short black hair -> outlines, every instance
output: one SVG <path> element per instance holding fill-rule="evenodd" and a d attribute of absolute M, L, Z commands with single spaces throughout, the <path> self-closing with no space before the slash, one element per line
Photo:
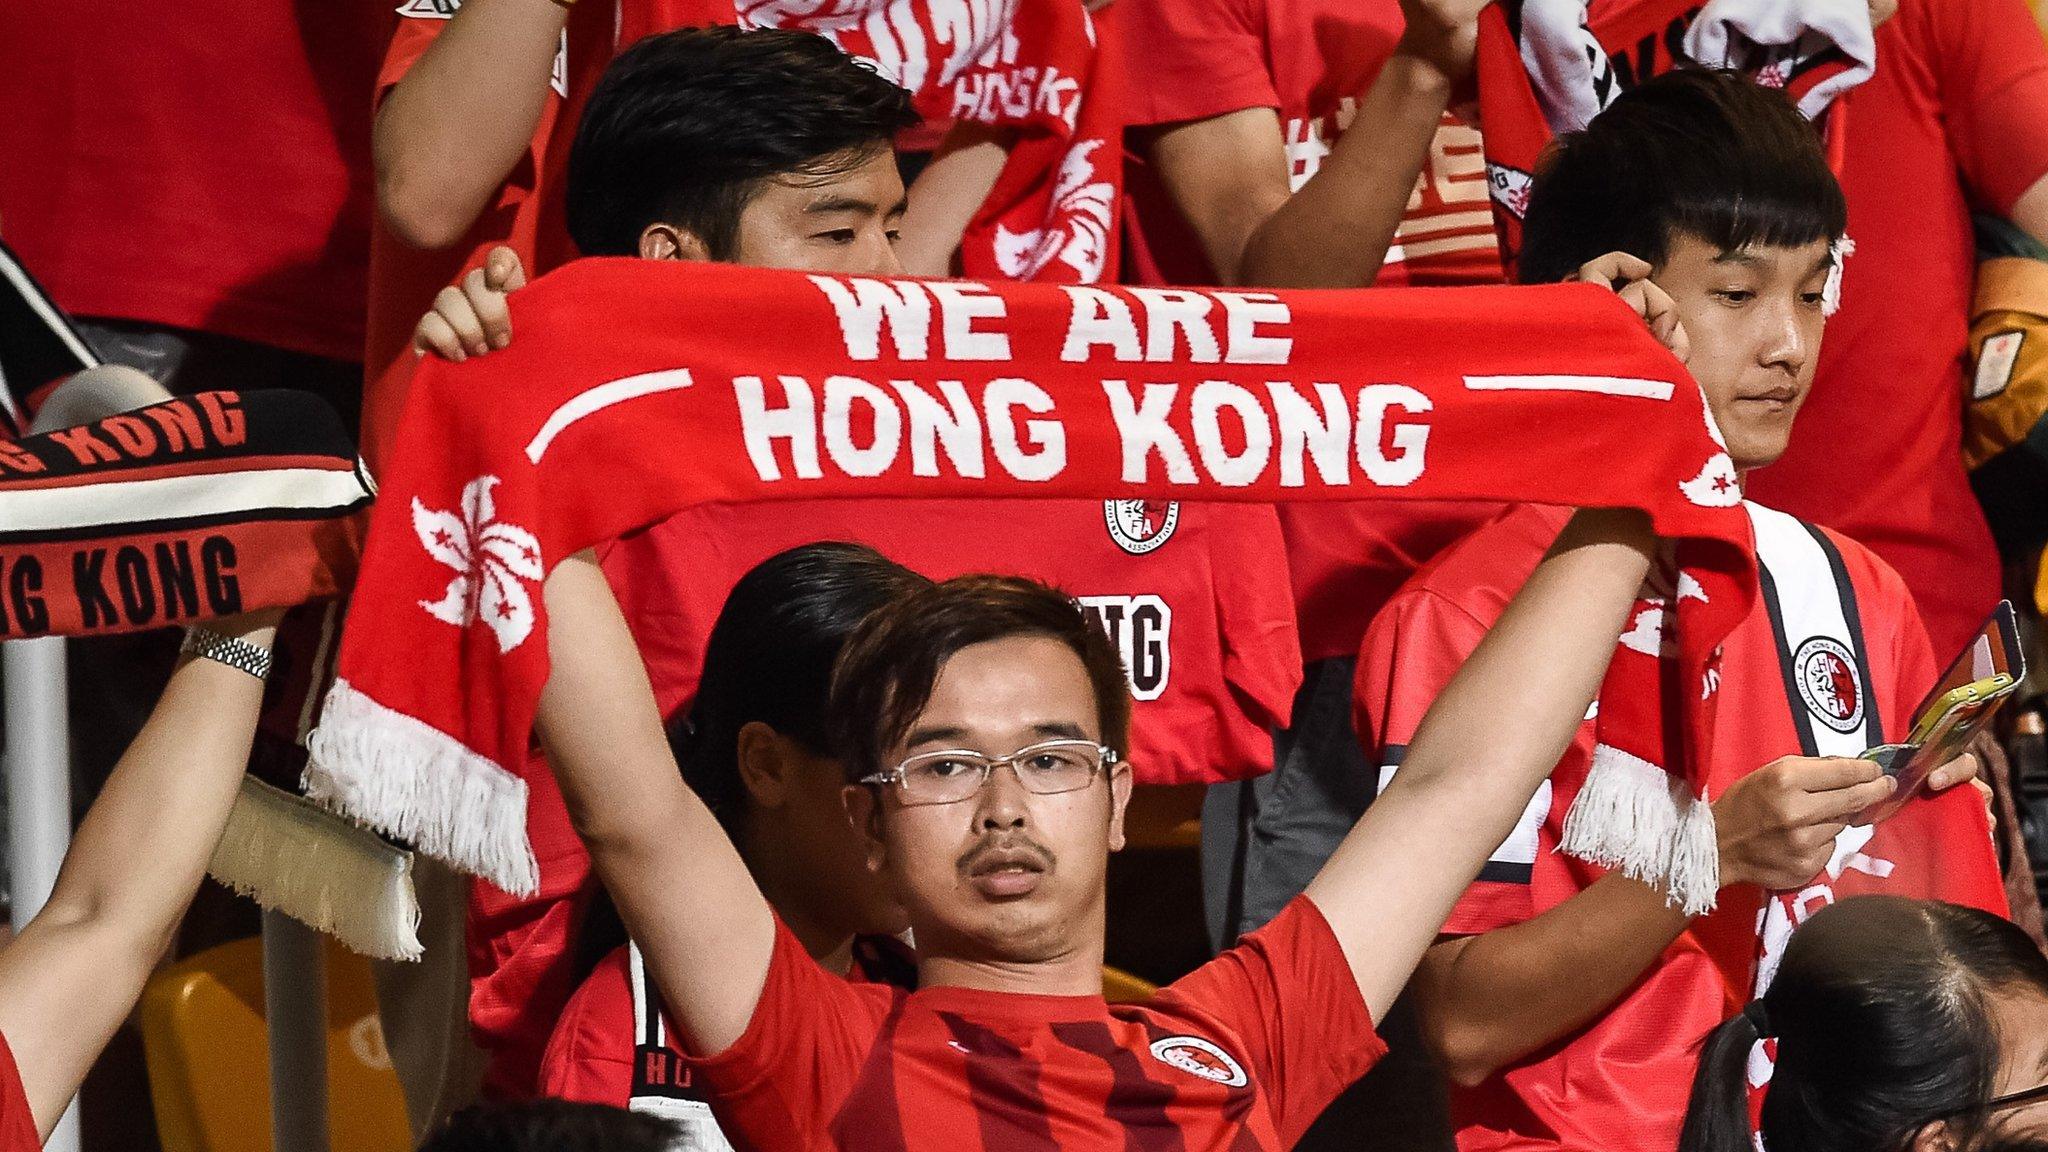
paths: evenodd
<path fill-rule="evenodd" d="M 669 1120 L 615 1107 L 548 1099 L 512 1104 L 475 1105 L 456 1112 L 420 1146 L 420 1152 L 665 1152 L 682 1134 Z"/>
<path fill-rule="evenodd" d="M 571 147 L 566 190 L 567 229 L 583 255 L 636 255 L 640 233 L 656 222 L 687 228 L 705 244 L 714 260 L 731 259 L 741 212 L 761 182 L 779 176 L 830 177 L 891 147 L 895 133 L 918 122 L 909 93 L 821 37 L 807 32 L 715 26 L 674 30 L 640 40 L 611 61 L 588 101 Z"/>
<path fill-rule="evenodd" d="M 1688 67 L 1659 76 L 1621 95 L 1583 130 L 1558 137 L 1538 165 L 1525 218 L 1517 278 L 1524 283 L 1551 283 L 1571 278 L 1582 265 L 1608 252 L 1624 251 L 1659 267 L 1666 261 L 1673 238 L 1686 234 L 1729 252 L 1753 245 L 1791 247 L 1840 238 L 1846 227 L 1847 206 L 1816 129 L 1781 92 L 1761 87 L 1740 73 Z"/>
<path fill-rule="evenodd" d="M 832 677 L 828 723 L 833 749 L 843 762 L 850 783 L 882 770 L 882 754 L 911 729 L 930 698 L 944 664 L 957 652 L 976 644 L 1014 636 L 1042 636 L 1061 642 L 1078 656 L 1089 678 L 1105 745 L 1127 755 L 1133 703 L 1121 659 L 1105 631 L 1074 599 L 1047 585 L 1021 577 L 974 575 L 944 581 L 896 600 L 873 613 L 847 642 Z"/>
<path fill-rule="evenodd" d="M 890 602 L 930 587 L 933 582 L 864 545 L 823 541 L 786 550 L 750 569 L 731 590 L 710 635 L 695 704 L 670 724 L 670 741 L 687 781 L 739 844 L 747 793 L 738 769 L 738 733 L 747 723 L 760 722 L 818 755 L 831 754 L 826 715 L 833 668 L 850 635 L 871 615 Z"/>

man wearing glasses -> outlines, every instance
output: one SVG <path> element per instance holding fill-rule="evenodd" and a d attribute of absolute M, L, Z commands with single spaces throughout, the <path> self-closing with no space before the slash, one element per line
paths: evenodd
<path fill-rule="evenodd" d="M 546 584 L 552 670 L 537 724 L 579 832 L 636 942 L 725 1132 L 739 1148 L 932 1150 L 1237 1149 L 1276 1152 L 1292 1145 L 1326 1104 L 1385 1051 L 1374 1030 L 1453 905 L 1569 740 L 1596 690 L 1657 543 L 1637 512 L 1580 512 L 1424 721 L 1399 775 L 1303 894 L 1269 925 L 1141 1006 L 1108 1006 L 1101 997 L 1107 855 L 1119 847 L 1132 770 L 1117 753 L 1128 733 L 1129 695 L 1113 649 L 1075 603 L 1045 586 L 1014 578 L 965 577 L 907 595 L 871 615 L 849 641 L 836 667 L 830 708 L 833 740 L 848 773 L 847 810 L 866 838 L 866 859 L 906 909 L 918 944 L 919 991 L 853 985 L 825 973 L 775 918 L 728 839 L 673 767 L 643 669 L 601 573 L 587 553 L 563 563 Z"/>

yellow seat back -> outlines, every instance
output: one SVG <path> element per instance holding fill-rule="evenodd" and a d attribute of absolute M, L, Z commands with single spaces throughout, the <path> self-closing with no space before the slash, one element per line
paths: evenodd
<path fill-rule="evenodd" d="M 155 1115 L 164 1152 L 271 1152 L 269 1072 L 260 941 L 252 938 L 206 950 L 158 973 L 147 985 L 141 1004 L 142 1028 Z M 355 1152 L 407 1152 L 412 1147 L 401 1091 L 385 1048 L 368 963 L 328 939 L 325 956 L 328 1009 L 328 1079 L 331 1147 Z"/>

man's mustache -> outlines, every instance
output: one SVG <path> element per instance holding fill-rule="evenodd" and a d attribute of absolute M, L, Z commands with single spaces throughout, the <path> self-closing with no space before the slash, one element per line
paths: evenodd
<path fill-rule="evenodd" d="M 957 870 L 963 875 L 972 876 L 1009 867 L 1021 867 L 1042 872 L 1051 871 L 1055 860 L 1054 854 L 1025 835 L 1013 834 L 1006 836 L 985 838 L 963 854 L 956 863 Z"/>

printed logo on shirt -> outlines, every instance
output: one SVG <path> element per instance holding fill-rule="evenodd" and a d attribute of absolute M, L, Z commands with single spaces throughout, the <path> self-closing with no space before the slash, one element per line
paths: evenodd
<path fill-rule="evenodd" d="M 1165 1037 L 1152 1043 L 1149 1050 L 1155 1058 L 1175 1068 L 1226 1087 L 1242 1087 L 1248 1083 L 1248 1076 L 1240 1064 L 1219 1046 L 1203 1038 L 1182 1035 Z"/>
<path fill-rule="evenodd" d="M 1107 634 L 1121 657 L 1133 697 L 1139 701 L 1155 700 L 1163 694 L 1170 682 L 1172 609 L 1163 598 L 1153 594 L 1080 596 L 1076 600 Z"/>
<path fill-rule="evenodd" d="M 1138 500 L 1106 500 L 1104 504 L 1104 519 L 1110 536 L 1120 549 L 1133 555 L 1143 555 L 1156 550 L 1169 540 L 1177 527 L 1179 512 L 1178 501 Z"/>
<path fill-rule="evenodd" d="M 1808 710 L 1824 724 L 1838 732 L 1847 733 L 1857 729 L 1863 724 L 1864 704 L 1860 674 L 1852 654 L 1840 643 L 1831 637 L 1817 636 L 1807 640 L 1795 651 L 1793 664 L 1799 692 Z"/>
<path fill-rule="evenodd" d="M 567 42 L 566 28 L 562 31 L 558 44 L 558 49 L 551 66 L 550 87 L 563 99 L 567 99 Z"/>
<path fill-rule="evenodd" d="M 461 0 L 408 0 L 395 10 L 399 16 L 422 19 L 450 19 L 461 6 Z"/>

